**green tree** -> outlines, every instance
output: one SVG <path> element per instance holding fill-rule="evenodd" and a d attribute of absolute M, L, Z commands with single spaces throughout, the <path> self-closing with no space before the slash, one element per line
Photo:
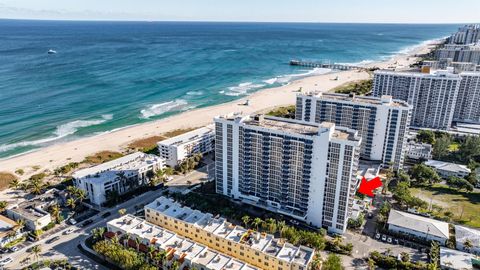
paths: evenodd
<path fill-rule="evenodd" d="M 103 235 L 105 234 L 106 230 L 104 227 L 97 227 L 99 228 L 94 228 L 92 231 L 92 235 L 95 241 L 97 241 L 101 239 L 103 239 Z"/>
<path fill-rule="evenodd" d="M 7 208 L 8 204 L 8 202 L 4 201 L 0 201 L 0 212 L 6 211 L 4 210 Z"/>
<path fill-rule="evenodd" d="M 416 139 L 418 142 L 432 144 L 432 146 L 435 142 L 435 135 L 433 131 L 427 130 L 420 130 L 417 135 L 416 138 Z"/>
<path fill-rule="evenodd" d="M 62 221 L 61 214 L 61 210 L 58 204 L 56 203 L 49 207 L 49 212 L 53 218 L 54 220 L 57 224 L 61 222 Z"/>
<path fill-rule="evenodd" d="M 31 253 L 33 253 L 36 260 L 38 263 L 39 256 L 42 251 L 41 247 L 40 245 L 36 245 L 34 246 L 30 249 Z"/>
<path fill-rule="evenodd" d="M 448 155 L 449 153 L 449 148 L 452 142 L 449 136 L 440 136 L 442 137 L 436 139 L 435 143 L 433 146 L 433 151 L 432 153 L 434 158 L 437 159 L 441 159 Z"/>
<path fill-rule="evenodd" d="M 340 257 L 338 255 L 331 253 L 327 258 L 323 265 L 322 270 L 340 270 L 344 269 L 342 266 Z"/>
<path fill-rule="evenodd" d="M 414 180 L 415 178 L 415 182 L 419 184 L 427 184 L 427 183 L 431 184 L 439 182 L 441 179 L 440 177 L 434 169 L 429 167 L 424 164 L 416 164 L 411 170 L 411 175 Z"/>
<path fill-rule="evenodd" d="M 72 210 L 75 209 L 76 205 L 76 200 L 73 198 L 68 198 L 66 201 L 66 206 L 70 207 Z"/>
<path fill-rule="evenodd" d="M 470 192 L 474 190 L 474 186 L 469 182 L 466 180 L 462 178 L 452 176 L 447 179 L 446 183 L 453 188 L 454 188 L 461 191 L 461 190 L 465 190 Z"/>
<path fill-rule="evenodd" d="M 245 228 L 248 228 L 248 226 L 251 220 L 250 216 L 246 215 L 245 214 L 242 218 L 241 217 L 242 221 L 244 224 Z"/>
<path fill-rule="evenodd" d="M 42 193 L 43 187 L 44 186 L 42 178 L 36 178 L 32 176 L 29 181 L 29 186 L 30 192 L 36 195 L 38 195 Z"/>
<path fill-rule="evenodd" d="M 463 159 L 468 162 L 472 158 L 480 155 L 480 136 L 468 136 L 465 140 L 460 146 L 460 152 Z"/>
<path fill-rule="evenodd" d="M 9 188 L 13 189 L 17 189 L 19 187 L 19 183 L 20 184 L 18 179 L 12 179 L 14 180 L 10 181 L 9 186 Z"/>
<path fill-rule="evenodd" d="M 259 218 L 258 217 L 256 218 L 252 221 L 252 225 L 256 228 L 257 232 L 259 230 L 259 226 L 261 225 L 263 221 Z"/>

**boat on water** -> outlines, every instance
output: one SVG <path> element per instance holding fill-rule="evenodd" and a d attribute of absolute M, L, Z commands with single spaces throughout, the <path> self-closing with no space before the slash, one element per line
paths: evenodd
<path fill-rule="evenodd" d="M 56 54 L 57 52 L 57 51 L 50 49 L 50 51 L 49 49 L 47 53 L 50 54 Z"/>

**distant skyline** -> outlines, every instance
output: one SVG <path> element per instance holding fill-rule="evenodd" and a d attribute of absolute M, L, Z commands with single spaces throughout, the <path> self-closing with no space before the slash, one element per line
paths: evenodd
<path fill-rule="evenodd" d="M 47 0 L 0 0 L 0 18 L 13 19 L 89 20 L 190 21 L 234 21 L 257 22 L 346 22 L 369 23 L 459 23 L 480 22 L 480 0 L 458 0 L 454 1 L 438 0 L 404 0 L 400 1 L 384 0 L 341 0 L 337 1 L 303 0 L 294 1 L 288 0 L 181 0 L 172 1 L 152 0 L 79 0 L 75 1 Z"/>

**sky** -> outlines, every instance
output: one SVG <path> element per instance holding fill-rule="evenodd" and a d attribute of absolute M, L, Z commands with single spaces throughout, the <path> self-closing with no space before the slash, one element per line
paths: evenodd
<path fill-rule="evenodd" d="M 374 23 L 467 23 L 480 22 L 480 0 L 337 0 L 333 1 L 319 0 L 0 0 L 0 18 L 19 19 L 87 20 L 137 20 L 160 21 L 221 21 L 276 22 L 351 22 Z"/>

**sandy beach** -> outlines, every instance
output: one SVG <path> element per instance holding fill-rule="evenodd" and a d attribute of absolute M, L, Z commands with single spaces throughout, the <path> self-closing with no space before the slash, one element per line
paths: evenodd
<path fill-rule="evenodd" d="M 172 130 L 185 128 L 198 127 L 210 124 L 214 116 L 235 112 L 241 112 L 247 114 L 261 111 L 278 106 L 294 104 L 296 95 L 299 87 L 306 91 L 326 91 L 348 82 L 368 79 L 371 75 L 364 71 L 344 71 L 303 78 L 292 82 L 288 85 L 262 90 L 236 101 L 209 107 L 189 111 L 163 119 L 118 130 L 112 132 L 84 138 L 43 148 L 36 151 L 5 159 L 0 161 L 0 171 L 13 172 L 20 168 L 26 172 L 18 178 L 24 179 L 35 173 L 47 170 L 53 170 L 69 162 L 80 162 L 87 156 L 103 150 L 124 151 L 126 146 L 131 142 L 143 138 L 158 135 Z M 418 60 L 414 55 L 427 53 L 434 46 L 433 42 L 414 48 L 407 53 L 398 55 L 387 61 L 368 64 L 367 67 L 388 68 L 394 66 L 399 69 L 406 68 Z M 241 105 L 247 98 L 250 102 L 250 106 Z M 33 166 L 39 166 L 37 170 L 33 170 Z M 338 80 L 334 79 L 338 76 Z"/>

